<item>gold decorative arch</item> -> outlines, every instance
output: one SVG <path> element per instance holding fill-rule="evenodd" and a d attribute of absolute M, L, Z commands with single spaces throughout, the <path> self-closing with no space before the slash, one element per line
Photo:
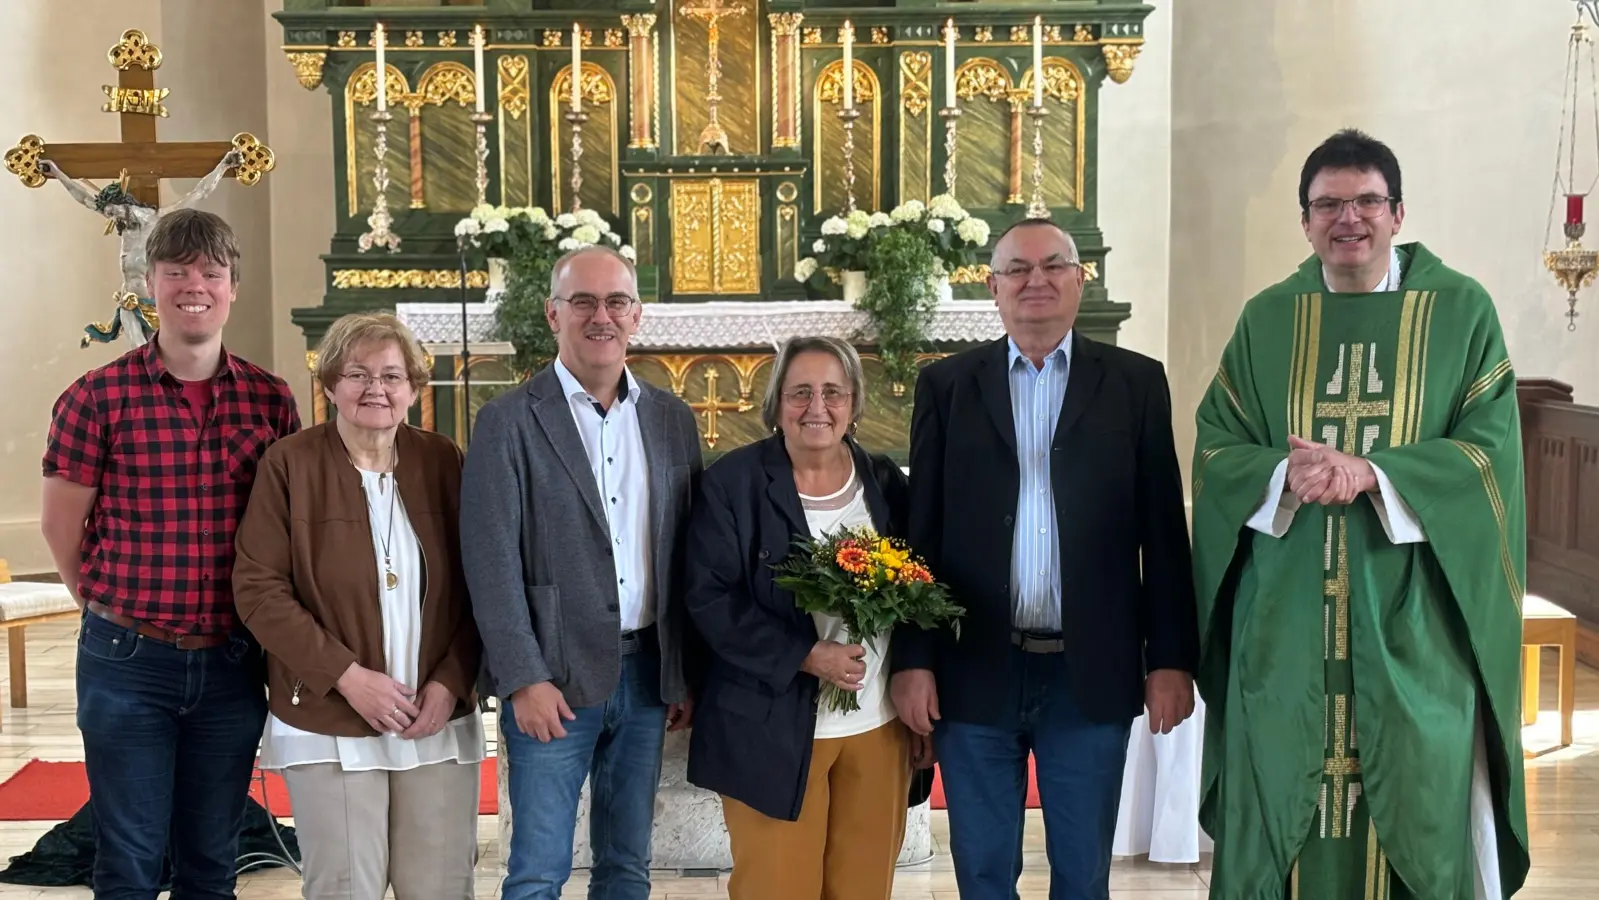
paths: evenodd
<path fill-rule="evenodd" d="M 437 212 L 468 212 L 476 202 L 475 167 L 462 161 L 475 160 L 476 127 L 471 118 L 479 87 L 471 69 L 457 61 L 443 61 L 430 65 L 418 79 L 416 91 L 408 98 L 407 107 L 410 111 L 411 149 L 410 168 L 411 208 L 427 208 Z"/>
<path fill-rule="evenodd" d="M 371 207 L 372 195 L 373 144 L 376 128 L 368 116 L 376 101 L 377 83 L 375 62 L 365 62 L 359 64 L 346 84 L 344 105 L 347 194 L 347 215 L 362 216 Z M 391 110 L 407 102 L 410 94 L 409 81 L 393 63 L 386 63 L 386 88 Z M 388 137 L 388 167 L 391 172 L 407 171 L 410 151 L 409 137 L 402 139 L 398 129 L 391 128 Z M 388 197 L 391 208 L 401 206 L 407 201 L 406 187 L 399 179 L 391 178 Z"/>
<path fill-rule="evenodd" d="M 1009 72 L 999 61 L 984 56 L 965 60 L 956 68 L 956 91 L 963 113 L 957 130 L 960 198 L 966 206 L 997 208 L 1017 202 L 1019 153 L 1012 120 L 1016 114 L 1013 99 L 1017 93 Z"/>
<path fill-rule="evenodd" d="M 1086 119 L 1081 110 L 1085 81 L 1081 71 L 1071 60 L 1059 57 L 1047 57 L 1042 60 L 1045 104 L 1055 107 L 1043 122 L 1044 157 L 1043 188 L 1046 202 L 1059 206 L 1063 197 L 1081 210 L 1084 205 Z M 1024 98 L 1023 103 L 1030 104 L 1033 90 L 1033 73 L 1030 66 L 1023 74 L 1017 93 Z M 1029 123 L 1022 145 L 1031 147 L 1031 127 Z"/>
<path fill-rule="evenodd" d="M 582 179 L 581 198 L 583 207 L 619 214 L 619 179 L 616 174 L 619 121 L 616 86 L 608 71 L 599 65 L 585 60 L 582 64 L 580 95 L 588 120 L 583 126 L 583 151 L 580 161 Z M 569 63 L 559 70 L 552 82 L 548 98 L 551 120 L 557 127 L 551 129 L 551 147 L 552 196 L 557 198 L 555 213 L 571 208 L 571 166 L 572 126 L 564 117 L 569 108 L 572 86 L 572 68 Z"/>
<path fill-rule="evenodd" d="M 835 60 L 824 66 L 818 76 L 813 89 L 814 215 L 833 214 L 843 209 L 846 199 L 843 157 L 844 129 L 837 115 L 843 92 L 843 61 Z M 854 131 L 854 152 L 857 205 L 874 211 L 881 203 L 881 146 L 882 90 L 876 75 L 870 66 L 856 58 L 852 67 L 854 102 L 862 114 L 856 121 Z"/>

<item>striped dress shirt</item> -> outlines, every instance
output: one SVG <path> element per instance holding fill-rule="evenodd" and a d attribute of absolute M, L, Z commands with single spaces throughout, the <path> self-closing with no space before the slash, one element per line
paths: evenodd
<path fill-rule="evenodd" d="M 1009 385 L 1020 476 L 1011 564 L 1012 622 L 1016 628 L 1031 632 L 1056 633 L 1061 630 L 1060 546 L 1051 478 L 1051 446 L 1068 383 L 1072 334 L 1068 334 L 1045 358 L 1043 368 L 1035 367 L 1011 339 L 1009 343 Z"/>

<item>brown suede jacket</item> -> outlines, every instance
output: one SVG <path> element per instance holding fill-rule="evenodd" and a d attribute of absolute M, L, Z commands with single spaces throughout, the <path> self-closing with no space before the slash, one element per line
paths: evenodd
<path fill-rule="evenodd" d="M 351 662 L 381 673 L 387 670 L 379 589 L 368 510 L 360 478 L 332 421 L 275 442 L 262 458 L 247 509 L 237 532 L 233 587 L 239 616 L 266 651 L 271 712 L 287 724 L 312 733 L 357 737 L 377 734 L 334 687 Z M 469 601 L 459 551 L 459 506 L 462 454 L 450 438 L 402 425 L 397 434 L 398 463 L 395 478 L 405 510 L 420 542 L 424 573 L 420 650 L 418 694 L 428 681 L 438 681 L 458 699 L 452 719 L 471 713 L 476 703 L 475 689 L 482 649 Z"/>

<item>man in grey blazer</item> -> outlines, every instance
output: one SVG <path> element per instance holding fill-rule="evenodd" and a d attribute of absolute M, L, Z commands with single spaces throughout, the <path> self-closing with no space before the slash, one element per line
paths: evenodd
<path fill-rule="evenodd" d="M 558 359 L 527 382 L 482 407 L 465 462 L 461 515 L 462 559 L 482 640 L 488 690 L 501 699 L 513 827 L 502 900 L 557 900 L 570 873 L 579 792 L 586 776 L 592 776 L 590 900 L 647 900 L 654 805 L 665 731 L 689 727 L 692 716 L 685 629 L 690 628 L 678 594 L 678 559 L 694 486 L 702 467 L 696 420 L 686 404 L 671 393 L 637 381 L 626 366 L 626 345 L 642 317 L 635 270 L 630 262 L 609 248 L 592 247 L 570 252 L 555 264 L 546 314 L 558 340 Z"/>

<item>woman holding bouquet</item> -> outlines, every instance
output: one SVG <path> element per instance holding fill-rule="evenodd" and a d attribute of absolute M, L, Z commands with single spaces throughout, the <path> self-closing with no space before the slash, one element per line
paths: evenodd
<path fill-rule="evenodd" d="M 691 739 L 688 780 L 722 796 L 734 863 L 729 888 L 731 900 L 888 900 L 903 837 L 906 807 L 924 801 L 930 788 L 930 744 L 901 725 L 887 696 L 889 634 L 847 635 L 839 617 L 802 611 L 773 568 L 794 553 L 794 541 L 866 526 L 884 537 L 903 534 L 909 482 L 888 457 L 868 454 L 852 437 L 866 397 L 861 362 L 851 345 L 830 337 L 793 338 L 779 351 L 761 413 L 773 436 L 730 452 L 705 471 L 690 526 L 685 603 L 712 656 Z M 858 702 L 858 709 L 825 699 L 823 688 L 829 685 Z"/>

